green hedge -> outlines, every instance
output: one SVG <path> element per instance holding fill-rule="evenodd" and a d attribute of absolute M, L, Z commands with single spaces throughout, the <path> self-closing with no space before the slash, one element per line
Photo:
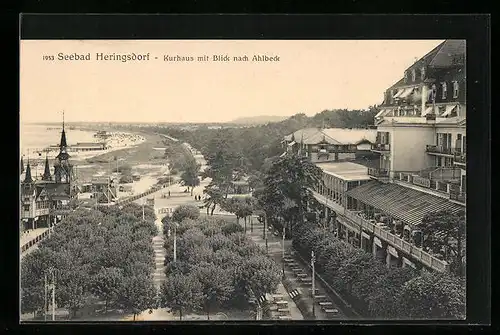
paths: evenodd
<path fill-rule="evenodd" d="M 462 279 L 443 273 L 424 271 L 420 273 L 411 267 L 399 268 L 388 268 L 370 254 L 354 247 L 338 239 L 332 234 L 311 225 L 303 224 L 294 230 L 293 246 L 305 259 L 309 259 L 312 249 L 315 253 L 317 270 L 330 285 L 356 308 L 358 312 L 368 317 L 390 319 L 463 319 L 465 314 L 465 284 Z"/>

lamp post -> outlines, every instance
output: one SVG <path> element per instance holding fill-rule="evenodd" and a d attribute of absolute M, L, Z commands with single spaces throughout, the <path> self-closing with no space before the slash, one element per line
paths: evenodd
<path fill-rule="evenodd" d="M 143 199 L 142 204 L 142 221 L 145 221 L 145 199 Z"/>
<path fill-rule="evenodd" d="M 314 319 L 315 317 L 315 256 L 314 251 L 311 251 L 311 257 L 312 275 L 312 295 L 313 301 L 312 312 Z"/>
<path fill-rule="evenodd" d="M 56 270 L 53 268 L 49 268 L 44 274 L 45 297 L 44 302 L 44 320 L 47 321 L 48 299 L 48 290 L 51 289 L 52 291 L 52 300 L 52 321 L 55 321 L 55 295 L 56 285 L 55 274 Z"/>
<path fill-rule="evenodd" d="M 282 271 L 283 279 L 285 276 L 285 227 L 283 227 L 282 236 Z"/>
<path fill-rule="evenodd" d="M 174 228 L 174 248 L 173 252 L 174 262 L 176 262 L 177 257 L 177 253 L 176 236 L 176 231 L 177 223 L 174 222 L 173 226 Z"/>
<path fill-rule="evenodd" d="M 266 254 L 268 254 L 268 239 L 267 234 L 268 236 L 267 227 L 268 223 L 267 222 L 267 214 L 265 211 L 264 231 L 265 240 Z"/>

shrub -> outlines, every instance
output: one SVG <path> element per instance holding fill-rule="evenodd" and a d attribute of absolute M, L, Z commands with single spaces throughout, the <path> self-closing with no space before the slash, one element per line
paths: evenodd
<path fill-rule="evenodd" d="M 181 205 L 176 208 L 172 214 L 172 221 L 177 222 L 181 222 L 186 219 L 189 219 L 194 220 L 198 219 L 200 215 L 200 211 L 199 208 L 193 205 Z"/>
<path fill-rule="evenodd" d="M 389 269 L 370 254 L 339 240 L 335 236 L 309 224 L 302 224 L 294 229 L 293 247 L 306 259 L 310 258 L 312 249 L 315 253 L 318 273 L 322 273 L 325 279 L 334 289 L 344 293 L 344 298 L 351 299 L 351 305 L 367 306 L 366 310 L 357 310 L 373 317 L 428 318 L 436 317 L 460 319 L 464 315 L 465 297 L 464 285 L 459 279 L 447 274 L 440 273 L 420 274 L 416 270 L 404 269 Z"/>

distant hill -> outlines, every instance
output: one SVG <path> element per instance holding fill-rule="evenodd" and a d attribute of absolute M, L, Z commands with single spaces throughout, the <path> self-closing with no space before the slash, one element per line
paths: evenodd
<path fill-rule="evenodd" d="M 290 117 L 288 116 L 269 116 L 261 115 L 263 116 L 258 116 L 246 117 L 238 118 L 227 123 L 236 124 L 254 125 L 265 124 L 271 122 L 280 122 Z"/>

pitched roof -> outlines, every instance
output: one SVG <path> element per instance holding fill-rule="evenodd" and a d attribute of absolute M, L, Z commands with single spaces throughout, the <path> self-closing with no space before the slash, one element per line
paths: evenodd
<path fill-rule="evenodd" d="M 358 144 L 363 141 L 366 140 L 372 143 L 376 141 L 377 130 L 373 129 L 351 129 L 333 128 L 328 129 L 323 129 L 323 133 L 324 133 L 334 139 L 338 142 L 342 144 Z"/>
<path fill-rule="evenodd" d="M 351 162 L 325 162 L 323 163 L 316 163 L 315 165 L 319 167 L 323 171 L 326 173 L 347 181 L 360 180 L 367 180 L 371 178 L 368 175 L 368 169 L 365 165 L 358 164 Z"/>
<path fill-rule="evenodd" d="M 70 186 L 71 185 L 67 184 L 49 183 L 44 186 L 44 189 L 47 193 L 50 198 L 61 197 L 61 196 L 66 197 L 70 195 Z"/>
<path fill-rule="evenodd" d="M 376 135 L 377 131 L 374 129 L 357 129 L 335 128 L 327 128 L 323 129 L 317 128 L 306 128 L 293 133 L 296 142 L 300 142 L 303 135 L 303 140 L 304 144 L 316 144 L 324 141 L 327 143 L 336 145 L 357 144 L 365 140 L 374 143 L 376 139 Z M 285 140 L 291 140 L 292 134 L 285 136 Z"/>
<path fill-rule="evenodd" d="M 462 211 L 463 207 L 453 203 L 446 199 L 391 183 L 383 183 L 376 181 L 372 181 L 357 187 L 347 192 L 346 195 L 350 196 L 383 211 L 396 218 L 404 221 L 412 225 L 419 225 L 422 221 L 423 217 L 428 213 L 443 210 L 449 210 L 454 213 Z"/>
<path fill-rule="evenodd" d="M 447 67 L 457 65 L 464 65 L 465 60 L 466 40 L 447 40 L 439 45 L 437 50 L 430 61 L 428 65 L 432 67 Z"/>

